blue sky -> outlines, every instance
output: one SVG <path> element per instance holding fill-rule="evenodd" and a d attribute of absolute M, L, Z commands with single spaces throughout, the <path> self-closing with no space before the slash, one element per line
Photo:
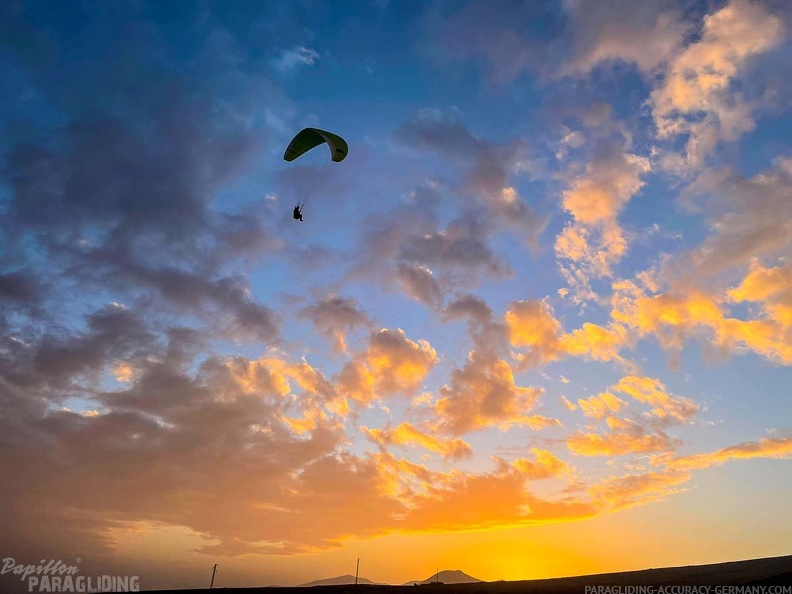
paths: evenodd
<path fill-rule="evenodd" d="M 788 554 L 777 527 L 788 519 L 792 342 L 792 211 L 788 64 L 792 15 L 783 2 L 492 2 L 425 2 L 7 2 L 0 10 L 0 66 L 4 72 L 0 105 L 0 430 L 4 475 L 17 477 L 2 498 L 8 555 L 20 560 L 79 555 L 92 570 L 139 573 L 145 587 L 201 585 L 200 569 L 222 559 L 224 585 L 295 584 L 343 571 L 333 569 L 367 551 L 367 577 L 396 584 L 449 562 L 482 579 L 517 579 Z M 291 163 L 281 158 L 290 139 L 304 126 L 331 130 L 348 140 L 349 156 L 335 164 L 322 145 Z M 673 537 L 704 523 L 707 536 L 679 545 Z M 306 202 L 302 225 L 289 216 L 296 201 Z M 648 531 L 658 535 L 655 546 L 638 551 Z M 750 525 L 756 534 L 732 540 Z M 612 551 L 598 543 L 611 533 Z"/>

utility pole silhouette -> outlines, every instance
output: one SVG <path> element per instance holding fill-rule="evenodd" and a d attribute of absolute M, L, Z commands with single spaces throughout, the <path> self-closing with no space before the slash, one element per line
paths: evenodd
<path fill-rule="evenodd" d="M 439 583 L 439 565 L 436 569 L 436 583 Z"/>
<path fill-rule="evenodd" d="M 210 585 L 210 589 L 214 588 L 213 587 L 215 576 L 218 565 L 216 564 L 214 564 L 213 568 L 211 581 Z"/>
<path fill-rule="evenodd" d="M 359 584 L 358 583 L 359 567 L 360 562 L 360 558 L 358 558 L 357 561 L 356 571 L 355 578 L 355 585 Z"/>

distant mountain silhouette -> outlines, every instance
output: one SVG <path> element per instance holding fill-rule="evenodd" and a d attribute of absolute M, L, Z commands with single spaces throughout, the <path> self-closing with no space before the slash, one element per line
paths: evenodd
<path fill-rule="evenodd" d="M 429 578 L 422 580 L 411 580 L 401 585 L 428 584 L 437 581 L 447 584 L 460 584 L 481 582 L 482 580 L 473 577 L 460 570 L 443 570 L 436 574 L 431 575 Z"/>
<path fill-rule="evenodd" d="M 343 575 L 335 577 L 317 580 L 302 584 L 300 584 L 296 587 L 324 586 L 341 585 L 346 585 L 355 584 L 355 575 Z M 358 577 L 358 584 L 364 584 L 377 585 L 377 583 L 363 577 Z"/>
<path fill-rule="evenodd" d="M 792 580 L 792 555 L 776 557 L 710 564 L 638 570 L 623 572 L 516 581 L 481 582 L 459 571 L 444 571 L 437 577 L 447 585 L 435 587 L 430 586 L 411 588 L 409 594 L 475 594 L 504 594 L 530 592 L 534 594 L 557 594 L 561 592 L 583 592 L 585 586 L 700 586 L 704 585 L 733 586 L 788 585 Z M 375 584 L 364 578 L 359 579 L 360 588 L 354 587 L 354 576 L 348 575 L 328 580 L 319 580 L 303 585 L 340 584 L 325 590 L 330 594 L 398 594 L 401 588 Z M 293 587 L 235 588 L 236 594 L 292 594 Z M 218 594 L 219 590 L 199 589 L 183 589 L 179 590 L 147 590 L 148 594 Z M 472 587 L 464 584 L 454 585 L 450 580 L 461 577 L 480 584 Z M 414 583 L 430 583 L 436 578 L 433 574 L 426 580 L 413 580 L 404 584 L 410 586 Z M 348 580 L 343 583 L 335 580 Z"/>

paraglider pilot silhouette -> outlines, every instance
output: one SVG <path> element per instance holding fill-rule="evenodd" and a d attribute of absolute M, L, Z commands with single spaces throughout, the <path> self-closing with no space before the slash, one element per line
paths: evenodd
<path fill-rule="evenodd" d="M 340 162 L 347 156 L 348 150 L 348 146 L 345 140 L 339 136 L 326 131 L 314 128 L 305 128 L 294 137 L 288 146 L 284 154 L 284 160 L 289 161 L 293 161 L 305 153 L 319 145 L 325 143 L 330 147 L 332 162 Z M 305 204 L 298 202 L 293 211 L 293 219 L 303 222 L 302 210 Z"/>

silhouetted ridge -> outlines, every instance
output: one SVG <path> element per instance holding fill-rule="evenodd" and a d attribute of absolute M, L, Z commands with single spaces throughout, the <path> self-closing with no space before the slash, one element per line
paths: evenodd
<path fill-rule="evenodd" d="M 298 587 L 322 586 L 343 585 L 351 585 L 355 584 L 355 575 L 343 575 L 335 577 L 317 580 L 302 584 L 299 584 Z M 375 585 L 377 583 L 363 577 L 358 577 L 358 584 L 364 584 Z"/>
<path fill-rule="evenodd" d="M 437 573 L 433 574 L 428 578 L 421 580 L 412 580 L 404 583 L 403 585 L 424 584 L 428 584 L 437 581 L 447 584 L 454 584 L 475 583 L 483 581 L 473 577 L 460 570 L 444 570 L 439 572 L 439 576 Z"/>

